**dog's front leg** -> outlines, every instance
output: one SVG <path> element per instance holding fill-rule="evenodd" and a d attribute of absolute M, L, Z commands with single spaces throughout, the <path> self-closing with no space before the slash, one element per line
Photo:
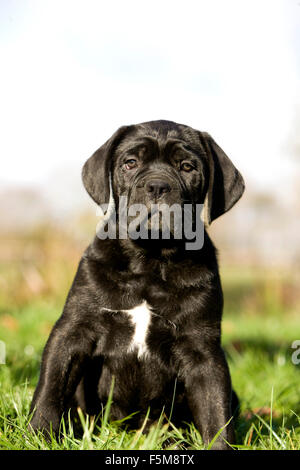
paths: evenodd
<path fill-rule="evenodd" d="M 58 431 L 61 417 L 69 401 L 72 397 L 83 373 L 83 369 L 85 362 L 91 354 L 92 344 L 91 333 L 78 325 L 73 327 L 61 318 L 56 324 L 53 329 L 46 345 L 43 355 L 39 382 L 35 391 L 31 406 L 31 412 L 35 411 L 29 425 L 29 429 L 44 431 L 46 437 L 49 437 L 50 428 L 54 434 Z"/>
<path fill-rule="evenodd" d="M 216 347 L 211 350 L 208 346 L 202 349 L 185 352 L 180 375 L 183 376 L 188 404 L 193 416 L 194 422 L 201 434 L 204 444 L 209 444 L 219 431 L 224 427 L 222 432 L 213 444 L 212 448 L 226 450 L 231 448 L 226 442 L 230 444 L 234 444 L 235 440 L 231 409 L 231 383 L 229 371 L 225 357 L 221 347 Z"/>

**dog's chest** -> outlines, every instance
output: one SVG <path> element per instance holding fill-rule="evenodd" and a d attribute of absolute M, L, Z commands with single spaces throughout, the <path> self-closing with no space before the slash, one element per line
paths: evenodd
<path fill-rule="evenodd" d="M 102 309 L 106 322 L 106 336 L 104 348 L 104 352 L 109 351 L 109 354 L 118 355 L 120 354 L 136 352 L 138 357 L 146 356 L 149 352 L 147 341 L 153 316 L 153 313 L 149 304 L 145 301 L 130 309 L 127 309 L 115 311 L 107 308 Z"/>

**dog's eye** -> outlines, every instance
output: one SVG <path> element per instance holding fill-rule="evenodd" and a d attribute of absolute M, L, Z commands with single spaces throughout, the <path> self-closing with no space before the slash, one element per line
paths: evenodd
<path fill-rule="evenodd" d="M 128 159 L 127 161 L 126 159 L 125 166 L 126 170 L 129 170 L 135 168 L 137 165 L 137 160 L 135 159 Z"/>
<path fill-rule="evenodd" d="M 190 163 L 186 162 L 182 162 L 180 166 L 180 170 L 187 172 L 189 172 L 193 170 L 194 168 Z"/>

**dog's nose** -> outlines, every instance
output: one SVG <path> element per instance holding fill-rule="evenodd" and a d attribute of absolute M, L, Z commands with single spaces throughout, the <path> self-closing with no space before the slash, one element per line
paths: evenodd
<path fill-rule="evenodd" d="M 162 195 L 168 192 L 170 192 L 171 188 L 169 184 L 166 182 L 162 180 L 157 179 L 153 180 L 147 182 L 145 188 L 148 194 L 154 198 L 158 198 Z"/>

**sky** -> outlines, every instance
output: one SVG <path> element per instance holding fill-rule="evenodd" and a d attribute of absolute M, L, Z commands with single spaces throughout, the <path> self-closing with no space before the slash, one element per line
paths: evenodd
<path fill-rule="evenodd" d="M 58 172 L 80 178 L 80 171 L 84 161 L 122 125 L 157 119 L 170 119 L 210 133 L 241 171 L 252 186 L 262 189 L 275 187 L 288 188 L 294 169 L 288 140 L 296 134 L 295 127 L 300 108 L 300 0 L 154 0 L 150 2 L 143 0 L 0 0 L 0 129 L 1 185 L 28 186 L 41 185 Z"/>

